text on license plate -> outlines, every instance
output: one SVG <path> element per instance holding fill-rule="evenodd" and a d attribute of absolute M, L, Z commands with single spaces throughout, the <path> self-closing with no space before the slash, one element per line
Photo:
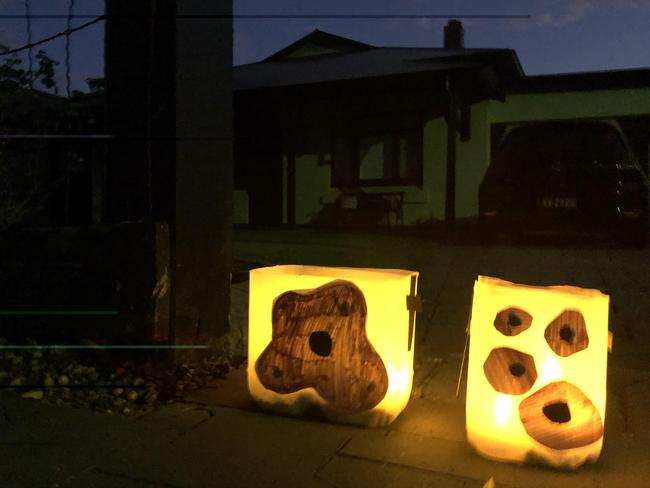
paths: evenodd
<path fill-rule="evenodd" d="M 562 208 L 567 208 L 571 209 L 576 208 L 576 199 L 567 197 L 543 197 L 538 200 L 538 207 L 545 208 L 553 209 Z"/>

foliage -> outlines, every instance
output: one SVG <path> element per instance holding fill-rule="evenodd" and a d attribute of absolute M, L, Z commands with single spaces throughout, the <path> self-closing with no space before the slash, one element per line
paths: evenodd
<path fill-rule="evenodd" d="M 38 65 L 31 72 L 22 68 L 23 60 L 17 57 L 15 53 L 6 57 L 0 64 L 0 83 L 6 86 L 13 86 L 21 88 L 38 88 L 39 86 L 58 95 L 58 89 L 55 78 L 55 67 L 60 63 L 52 59 L 43 50 L 39 50 L 35 56 Z M 0 45 L 0 50 L 8 50 L 5 46 Z"/>
<path fill-rule="evenodd" d="M 44 51 L 39 50 L 34 57 L 36 61 L 31 72 L 23 67 L 23 62 L 14 54 L 0 58 L 0 134 L 48 134 L 66 132 L 81 132 L 88 115 L 83 106 L 84 97 L 90 95 L 78 93 L 71 99 L 59 97 L 54 68 L 60 63 L 50 58 Z M 50 142 L 43 140 L 27 140 L 0 138 L 0 230 L 19 224 L 39 221 L 38 214 L 42 216 L 48 199 L 66 180 L 70 174 L 83 170 L 85 162 L 74 148 L 61 151 Z M 52 174 L 53 164 L 59 168 L 58 174 Z M 0 44 L 0 52 L 8 49 Z"/>
<path fill-rule="evenodd" d="M 10 57 L 0 64 L 0 81 L 14 83 L 18 86 L 26 86 L 29 82 L 29 78 L 26 71 L 24 69 L 20 69 L 19 66 L 22 62 L 21 60 L 15 57 Z"/>
<path fill-rule="evenodd" d="M 43 86 L 47 89 L 53 89 L 54 94 L 58 94 L 58 90 L 54 76 L 54 68 L 60 63 L 48 57 L 44 51 L 39 50 L 35 57 L 38 61 L 38 69 L 35 74 L 35 78 L 40 81 Z"/>
<path fill-rule="evenodd" d="M 0 144 L 0 230 L 4 230 L 18 223 L 23 222 L 42 209 L 46 198 L 46 189 L 42 182 L 44 175 L 39 171 L 40 167 L 37 160 L 36 154 L 32 151 L 18 155 L 16 149 L 16 145 L 3 140 Z"/>
<path fill-rule="evenodd" d="M 91 93 L 103 93 L 105 89 L 105 78 L 86 78 L 86 82 Z"/>

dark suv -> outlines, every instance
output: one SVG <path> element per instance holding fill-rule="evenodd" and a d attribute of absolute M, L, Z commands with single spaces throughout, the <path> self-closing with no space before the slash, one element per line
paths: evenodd
<path fill-rule="evenodd" d="M 648 227 L 648 188 L 647 179 L 634 157 L 620 128 L 614 121 L 580 121 L 576 122 L 549 122 L 514 126 L 506 130 L 480 186 L 479 195 L 479 222 L 483 238 L 490 241 L 499 234 L 517 236 L 529 232 L 573 233 L 577 231 L 605 231 L 627 245 L 644 246 Z"/>

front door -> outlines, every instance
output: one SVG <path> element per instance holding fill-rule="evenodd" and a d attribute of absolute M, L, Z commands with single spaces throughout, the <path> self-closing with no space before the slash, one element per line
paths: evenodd
<path fill-rule="evenodd" d="M 283 191 L 282 154 L 280 146 L 271 142 L 261 141 L 251 144 L 245 152 L 244 165 L 246 172 L 245 178 L 247 182 L 249 201 L 249 223 L 256 225 L 280 225 L 283 221 Z"/>

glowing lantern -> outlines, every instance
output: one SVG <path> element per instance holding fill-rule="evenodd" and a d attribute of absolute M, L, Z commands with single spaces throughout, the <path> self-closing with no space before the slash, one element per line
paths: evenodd
<path fill-rule="evenodd" d="M 468 439 L 478 452 L 491 459 L 518 462 L 540 462 L 557 467 L 575 468 L 587 461 L 596 461 L 602 447 L 605 416 L 609 297 L 596 290 L 565 286 L 539 287 L 520 285 L 480 275 L 475 284 L 472 310 L 466 403 L 466 424 Z"/>
<path fill-rule="evenodd" d="M 285 413 L 299 414 L 317 405 L 329 419 L 372 426 L 388 424 L 403 410 L 409 399 L 412 385 L 415 312 L 418 304 L 416 272 L 398 270 L 337 268 L 286 265 L 256 269 L 250 272 L 248 383 L 251 396 L 263 406 Z"/>

